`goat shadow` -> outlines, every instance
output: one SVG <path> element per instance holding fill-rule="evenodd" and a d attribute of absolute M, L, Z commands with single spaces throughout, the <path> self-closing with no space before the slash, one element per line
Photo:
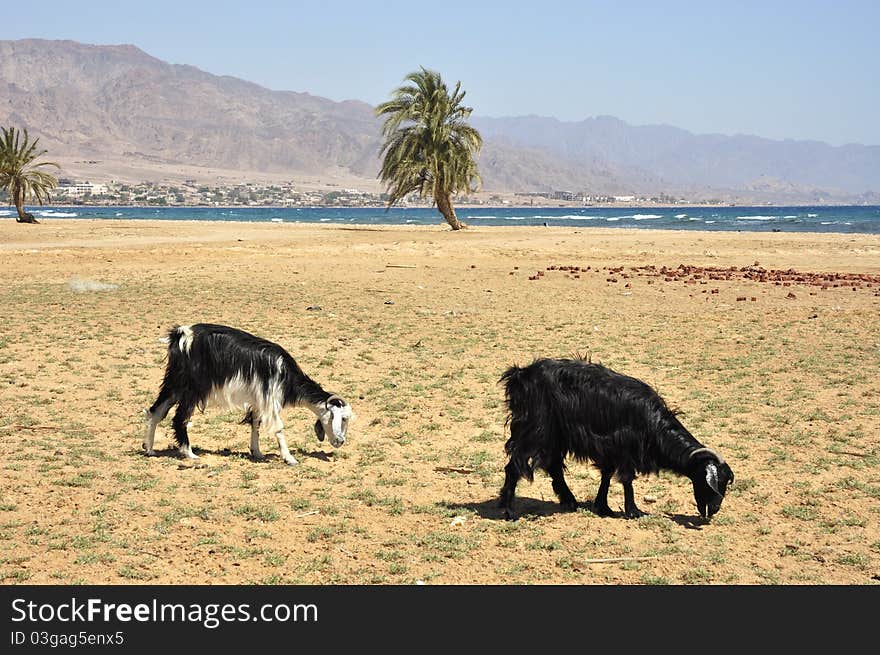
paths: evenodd
<path fill-rule="evenodd" d="M 549 516 L 566 513 L 561 507 L 558 501 L 538 499 L 525 496 L 517 496 L 514 503 L 512 520 L 523 518 L 531 518 Z M 498 497 L 486 501 L 466 503 L 438 503 L 443 507 L 454 510 L 470 510 L 482 518 L 492 520 L 510 520 L 503 509 L 498 508 Z M 593 512 L 592 501 L 578 502 L 578 510 L 583 509 Z"/>
<path fill-rule="evenodd" d="M 226 448 L 215 450 L 197 447 L 192 447 L 193 453 L 197 455 L 215 455 L 221 457 L 231 457 L 249 460 L 258 464 L 277 463 L 283 461 L 278 453 L 263 453 L 263 459 L 256 459 L 248 451 L 236 451 Z M 309 452 L 297 451 L 292 453 L 296 457 L 310 458 L 328 462 L 333 461 L 333 453 L 329 453 L 319 450 Z M 180 456 L 177 446 L 170 446 L 162 450 L 156 449 L 151 457 L 177 459 L 183 462 L 188 460 Z M 142 448 L 136 451 L 136 455 L 145 456 L 145 452 Z"/>
<path fill-rule="evenodd" d="M 665 513 L 664 515 L 677 524 L 687 529 L 696 530 L 702 530 L 703 526 L 710 525 L 710 520 L 697 515 L 690 515 Z"/>
<path fill-rule="evenodd" d="M 550 516 L 565 513 L 558 502 L 521 496 L 517 496 L 514 504 L 512 520 Z M 503 510 L 498 507 L 498 499 L 494 498 L 483 502 L 457 503 L 442 502 L 438 504 L 447 509 L 472 511 L 482 518 L 492 520 L 510 520 Z M 700 530 L 710 522 L 698 516 L 666 513 L 659 513 L 658 516 L 663 516 L 686 529 Z M 586 510 L 596 515 L 592 501 L 578 502 L 578 510 Z M 624 520 L 622 510 L 607 518 L 614 520 Z"/>

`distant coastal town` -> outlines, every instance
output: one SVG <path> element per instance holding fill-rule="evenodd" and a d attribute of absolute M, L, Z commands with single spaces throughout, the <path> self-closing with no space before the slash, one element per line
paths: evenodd
<path fill-rule="evenodd" d="M 140 182 L 107 182 L 97 183 L 60 178 L 58 186 L 52 190 L 50 205 L 122 206 L 148 206 L 165 207 L 182 206 L 205 207 L 219 206 L 258 207 L 262 206 L 291 207 L 384 207 L 388 200 L 387 194 L 365 191 L 354 188 L 307 190 L 292 182 L 270 184 L 258 183 L 247 183 L 220 185 L 209 185 L 193 180 L 174 183 Z M 665 206 L 693 204 L 712 205 L 728 205 L 727 200 L 696 200 L 664 194 L 652 196 L 632 195 L 610 195 L 556 190 L 544 192 L 489 193 L 485 192 L 459 199 L 459 204 L 476 205 L 572 205 L 581 206 L 627 204 L 638 205 L 653 204 Z M 429 206 L 432 201 L 419 198 L 417 194 L 412 194 L 397 205 Z M 0 201 L 9 201 L 0 195 Z"/>

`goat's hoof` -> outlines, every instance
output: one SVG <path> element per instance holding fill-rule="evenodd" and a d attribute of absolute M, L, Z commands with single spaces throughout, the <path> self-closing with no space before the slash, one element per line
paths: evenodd
<path fill-rule="evenodd" d="M 254 460 L 259 461 L 261 461 L 265 460 L 265 455 L 264 455 L 260 452 L 255 452 L 251 451 L 251 456 Z"/>
<path fill-rule="evenodd" d="M 291 456 L 290 458 L 285 458 L 284 461 L 287 465 L 292 466 L 294 466 L 298 464 L 297 460 Z"/>
<path fill-rule="evenodd" d="M 607 504 L 605 505 L 594 505 L 593 509 L 594 513 L 601 517 L 612 517 L 616 515 L 614 513 Z"/>
<path fill-rule="evenodd" d="M 576 499 L 572 498 L 573 499 L 562 501 L 560 502 L 561 510 L 564 512 L 574 512 L 578 510 L 578 505 Z"/>
<path fill-rule="evenodd" d="M 502 510 L 502 515 L 505 520 L 512 521 L 516 519 L 516 517 L 512 509 L 508 507 L 504 507 Z"/>
<path fill-rule="evenodd" d="M 154 457 L 157 455 L 156 454 L 155 450 L 151 449 L 147 450 L 145 444 L 143 444 L 142 447 L 145 451 L 145 455 L 149 457 Z"/>
<path fill-rule="evenodd" d="M 634 509 L 624 511 L 623 517 L 627 519 L 635 519 L 643 517 L 649 515 L 645 512 L 644 512 L 637 508 L 632 508 Z"/>

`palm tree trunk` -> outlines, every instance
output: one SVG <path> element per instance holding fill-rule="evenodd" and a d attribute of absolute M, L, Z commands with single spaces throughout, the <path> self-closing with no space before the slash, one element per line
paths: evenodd
<path fill-rule="evenodd" d="M 438 210 L 444 217 L 447 222 L 452 228 L 452 230 L 461 230 L 463 226 L 457 218 L 454 208 L 452 204 L 450 194 L 439 192 L 435 198 L 436 203 Z"/>
<path fill-rule="evenodd" d="M 23 207 L 23 195 L 20 189 L 14 189 L 13 196 L 14 202 L 18 215 L 16 222 L 21 223 L 29 223 L 34 224 L 39 223 L 32 214 L 25 211 Z"/>

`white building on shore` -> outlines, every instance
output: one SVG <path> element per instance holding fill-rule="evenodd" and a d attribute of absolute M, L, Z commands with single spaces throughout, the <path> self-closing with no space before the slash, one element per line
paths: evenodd
<path fill-rule="evenodd" d="M 72 198 L 81 198 L 87 195 L 93 196 L 106 194 L 109 188 L 103 184 L 94 184 L 86 181 L 84 182 L 77 182 L 67 185 L 60 185 L 55 188 L 55 192 L 59 194 L 64 194 Z"/>

